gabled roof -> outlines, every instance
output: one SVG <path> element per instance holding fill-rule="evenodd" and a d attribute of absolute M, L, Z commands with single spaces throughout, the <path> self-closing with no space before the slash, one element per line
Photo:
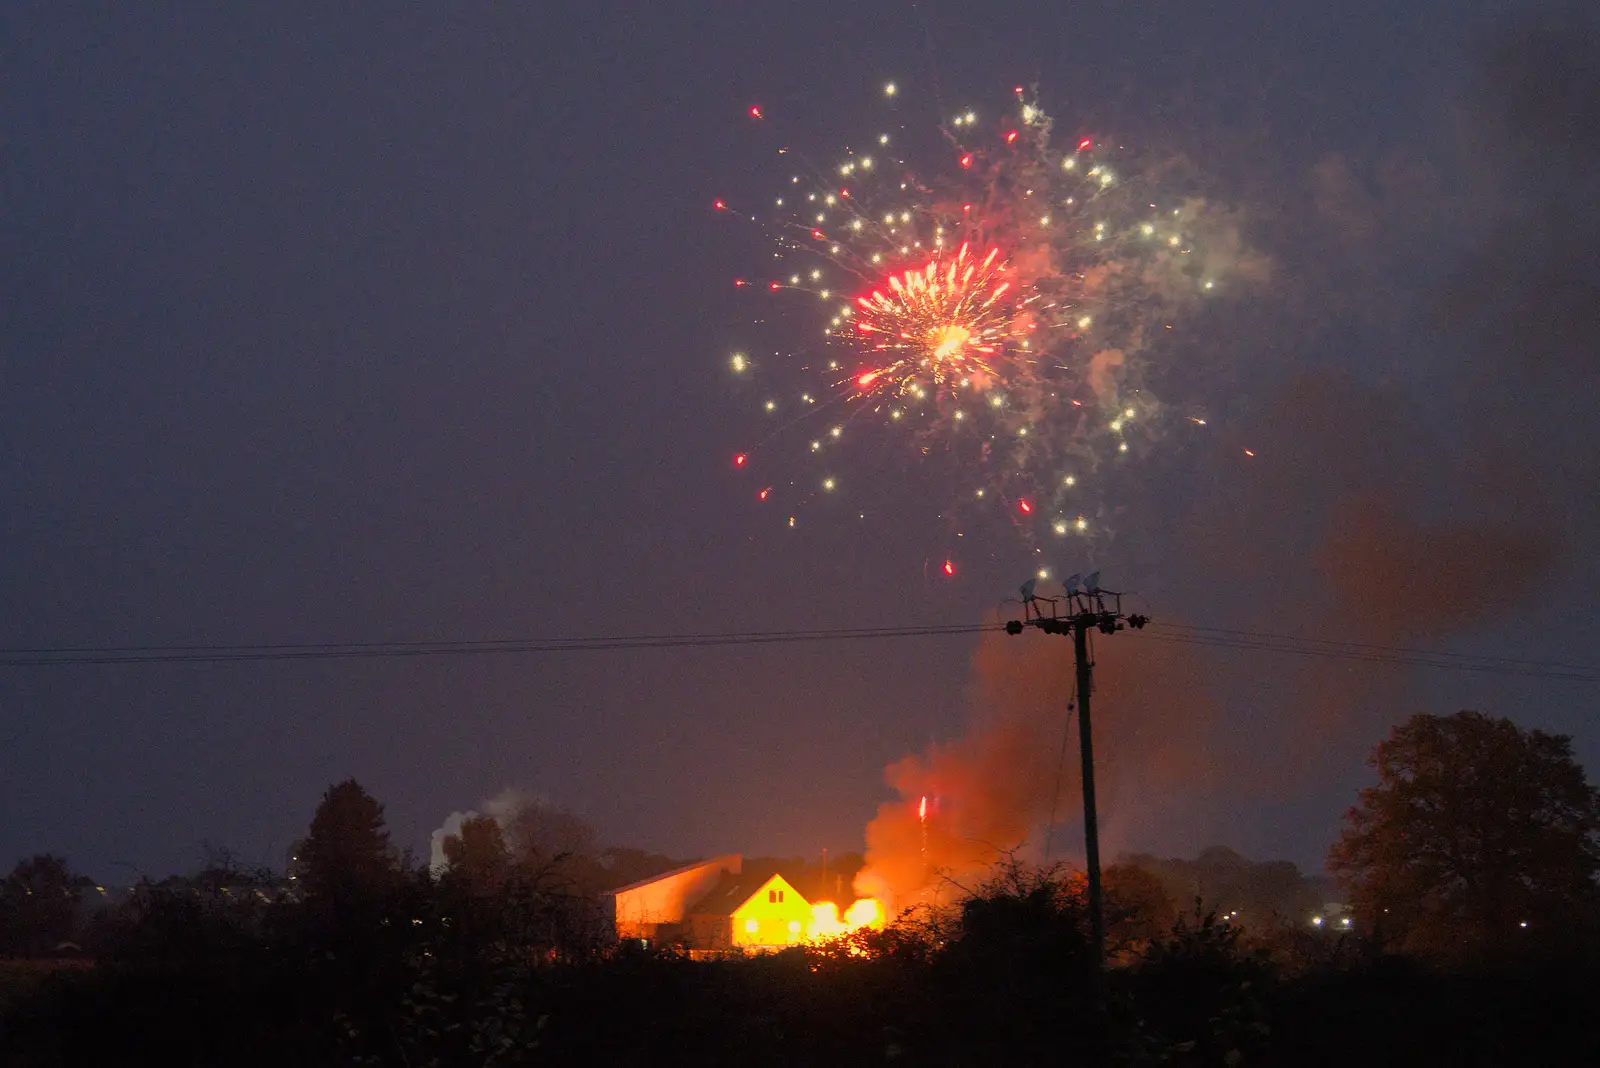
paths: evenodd
<path fill-rule="evenodd" d="M 804 898 L 788 881 L 778 874 L 751 876 L 725 874 L 721 880 L 702 898 L 687 910 L 689 915 L 730 916 L 748 901 L 775 881 L 803 902 Z"/>

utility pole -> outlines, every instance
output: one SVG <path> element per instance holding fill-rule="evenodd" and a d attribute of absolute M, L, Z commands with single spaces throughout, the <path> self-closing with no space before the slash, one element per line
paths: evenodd
<path fill-rule="evenodd" d="M 1034 579 L 1021 586 L 1023 619 L 1006 621 L 1006 633 L 1019 636 L 1027 626 L 1052 634 L 1070 634 L 1073 639 L 1081 757 L 1085 847 L 1093 958 L 1097 970 L 1104 968 L 1105 938 L 1094 772 L 1091 717 L 1092 668 L 1088 647 L 1090 627 L 1110 636 L 1128 626 L 1142 630 L 1149 618 L 1138 614 L 1124 616 L 1121 606 L 1121 593 L 1100 589 L 1098 571 L 1086 578 L 1076 573 L 1063 582 L 1064 596 L 1059 598 L 1038 596 Z"/>

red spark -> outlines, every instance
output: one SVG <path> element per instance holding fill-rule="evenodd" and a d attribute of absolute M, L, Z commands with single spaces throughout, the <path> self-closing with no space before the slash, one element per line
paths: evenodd
<path fill-rule="evenodd" d="M 1020 511 L 1025 514 L 1031 514 L 1032 508 L 1031 502 L 1028 499 L 1024 498 L 1019 500 L 1018 505 Z"/>
<path fill-rule="evenodd" d="M 1252 450 L 1247 448 L 1243 450 L 1246 456 L 1254 458 L 1255 454 Z"/>
<path fill-rule="evenodd" d="M 955 573 L 955 567 L 952 561 L 947 559 L 944 563 L 942 570 L 948 576 L 953 576 Z"/>
<path fill-rule="evenodd" d="M 859 387 L 864 388 L 868 387 L 878 378 L 881 373 L 880 371 L 874 370 L 862 374 L 858 377 L 857 382 Z"/>
<path fill-rule="evenodd" d="M 776 282 L 771 282 L 769 288 L 773 291 L 778 291 L 780 288 L 780 283 Z"/>
<path fill-rule="evenodd" d="M 741 278 L 742 279 L 735 279 L 734 284 L 737 287 L 742 287 L 747 284 L 745 280 Z"/>
<path fill-rule="evenodd" d="M 972 158 L 971 154 L 965 154 L 960 159 L 960 166 L 967 168 L 971 166 L 972 162 Z"/>
<path fill-rule="evenodd" d="M 714 202 L 714 210 L 726 210 L 726 205 L 724 201 L 719 199 Z"/>
<path fill-rule="evenodd" d="M 745 465 L 748 458 L 747 454 L 739 453 L 733 457 L 733 462 L 736 467 L 741 467 Z"/>
<path fill-rule="evenodd" d="M 847 188 L 841 188 L 840 192 L 840 196 L 844 198 L 849 198 L 850 194 Z"/>
<path fill-rule="evenodd" d="M 1015 142 L 1018 136 L 1018 132 L 1014 130 L 1007 133 L 1005 140 L 1006 139 L 1007 144 Z"/>
<path fill-rule="evenodd" d="M 753 105 L 749 109 L 749 114 L 751 117 L 759 120 L 765 118 L 759 106 Z"/>
<path fill-rule="evenodd" d="M 770 486 L 759 491 L 758 495 L 758 499 L 762 501 L 766 500 L 770 494 L 771 488 Z"/>
<path fill-rule="evenodd" d="M 964 213 L 966 212 L 970 212 L 972 208 L 972 204 L 968 203 L 969 204 L 964 204 L 962 209 Z"/>
<path fill-rule="evenodd" d="M 1078 142 L 1077 151 L 1086 151 L 1092 148 L 1092 138 L 1085 137 Z"/>
<path fill-rule="evenodd" d="M 1025 89 L 1021 86 L 1014 87 L 1014 93 L 1019 96 L 1023 95 Z"/>
<path fill-rule="evenodd" d="M 814 229 L 812 232 L 812 237 L 817 240 L 823 240 L 824 238 L 823 232 L 819 229 Z"/>

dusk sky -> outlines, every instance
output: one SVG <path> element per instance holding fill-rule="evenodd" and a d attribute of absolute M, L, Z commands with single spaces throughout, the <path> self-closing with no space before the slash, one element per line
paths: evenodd
<path fill-rule="evenodd" d="M 1385 667 L 1270 652 L 1159 643 L 1162 621 L 1596 666 L 1595 445 L 1600 51 L 1582 29 L 1488 0 L 1178 3 L 453 4 L 385 12 L 307 4 L 94 4 L 12 3 L 0 23 L 0 640 L 5 650 L 558 637 L 983 623 L 1039 561 L 1003 523 L 974 527 L 947 577 L 948 531 L 924 519 L 946 505 L 904 441 L 881 436 L 844 459 L 849 494 L 790 530 L 729 459 L 765 431 L 729 373 L 728 353 L 758 344 L 761 307 L 731 282 L 766 270 L 764 245 L 711 209 L 715 198 L 764 203 L 786 178 L 774 138 L 826 155 L 884 121 L 930 126 L 953 107 L 1003 109 L 1026 82 L 1062 125 L 1187 162 L 1236 215 L 1243 240 L 1271 271 L 1197 312 L 1152 360 L 1211 416 L 1208 435 L 1177 433 L 1111 490 L 1116 536 L 1047 545 L 1051 566 L 1099 568 L 1158 622 L 1119 637 L 1099 716 L 1117 769 L 1103 805 L 1108 849 L 1191 855 L 1213 842 L 1318 868 L 1376 742 L 1404 715 L 1472 708 L 1574 736 L 1578 760 L 1600 774 L 1595 685 L 1520 664 L 1517 674 Z M 105 882 L 198 867 L 205 842 L 278 866 L 329 783 L 354 775 L 385 805 L 397 842 L 421 851 L 444 818 L 512 786 L 575 810 L 609 841 L 680 855 L 858 850 L 893 761 L 963 735 L 987 690 L 968 635 L 807 644 L 407 659 L 0 668 L 0 861 L 53 850 Z M 1147 653 L 1166 666 L 1160 706 L 1117 721 Z M 1141 740 L 1166 731 L 1204 767 L 1142 764 Z"/>

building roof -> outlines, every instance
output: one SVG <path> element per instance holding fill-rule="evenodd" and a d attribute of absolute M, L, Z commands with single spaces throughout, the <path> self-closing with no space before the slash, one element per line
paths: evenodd
<path fill-rule="evenodd" d="M 740 854 L 727 854 L 695 861 L 667 871 L 606 891 L 607 894 L 614 895 L 630 891 L 714 864 L 718 864 L 724 868 L 736 872 L 739 868 L 741 858 Z"/>
<path fill-rule="evenodd" d="M 687 910 L 689 915 L 721 916 L 731 916 L 743 905 L 773 881 L 781 882 L 784 888 L 804 899 L 780 874 L 769 874 L 751 876 L 727 874 L 702 898 Z"/>

